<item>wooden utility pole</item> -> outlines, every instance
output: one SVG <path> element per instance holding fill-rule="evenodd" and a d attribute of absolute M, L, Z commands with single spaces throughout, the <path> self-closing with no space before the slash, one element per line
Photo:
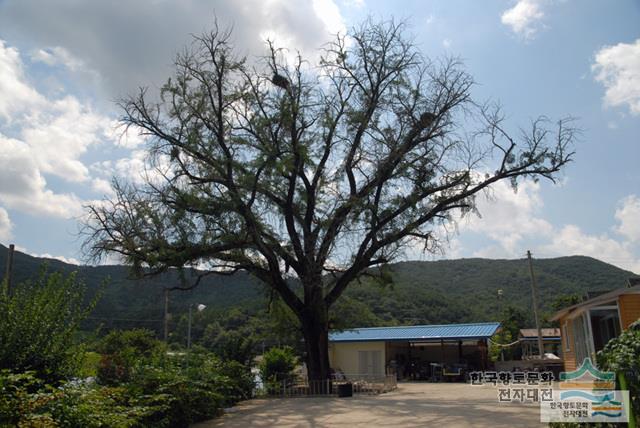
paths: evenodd
<path fill-rule="evenodd" d="M 7 285 L 7 290 L 6 288 L 7 296 L 11 294 L 12 271 L 13 269 L 13 260 L 15 248 L 15 244 L 10 244 L 8 248 L 6 265 L 5 278 Z"/>
<path fill-rule="evenodd" d="M 163 321 L 164 335 L 163 335 L 165 343 L 168 342 L 168 333 L 169 311 L 168 312 L 169 305 L 169 294 L 170 290 L 166 287 L 164 290 L 164 317 Z"/>
<path fill-rule="evenodd" d="M 541 360 L 545 359 L 544 358 L 544 353 L 542 332 L 540 326 L 538 312 L 538 303 L 537 286 L 533 269 L 531 253 L 528 249 L 527 254 L 531 279 L 532 299 L 534 315 L 538 338 L 539 355 Z"/>

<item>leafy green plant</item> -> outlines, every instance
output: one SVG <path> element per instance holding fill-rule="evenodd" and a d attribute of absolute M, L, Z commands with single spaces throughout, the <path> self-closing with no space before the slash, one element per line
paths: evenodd
<path fill-rule="evenodd" d="M 261 377 L 270 392 L 279 385 L 280 382 L 290 380 L 293 376 L 293 371 L 297 364 L 298 360 L 292 348 L 287 346 L 283 347 L 274 347 L 265 352 L 259 366 Z"/>
<path fill-rule="evenodd" d="M 247 396 L 246 392 L 238 394 L 243 384 L 224 372 L 233 373 L 224 363 L 211 356 L 212 360 L 199 370 L 200 375 L 196 376 L 196 370 L 188 371 L 181 370 L 178 365 L 154 366 L 145 366 L 135 372 L 130 382 L 114 386 L 105 386 L 89 382 L 69 382 L 56 387 L 47 384 L 32 373 L 13 373 L 7 370 L 0 372 L 0 426 L 77 427 L 112 427 L 116 428 L 137 427 L 187 427 L 191 423 L 208 419 L 219 415 L 224 407 L 234 404 L 237 400 Z"/>
<path fill-rule="evenodd" d="M 169 426 L 186 426 L 187 424 L 213 417 L 221 413 L 222 408 L 233 405 L 239 400 L 249 398 L 254 388 L 249 368 L 234 361 L 223 361 L 213 354 L 202 349 L 196 349 L 189 357 L 189 367 L 185 368 L 182 359 L 187 356 L 178 356 L 173 359 L 165 359 L 162 366 L 143 366 L 136 370 L 129 385 L 131 395 L 139 397 L 146 402 L 164 403 L 166 406 L 164 410 L 155 414 L 156 420 L 169 421 Z"/>
<path fill-rule="evenodd" d="M 602 370 L 613 371 L 619 374 L 624 374 L 630 394 L 636 419 L 640 418 L 640 320 L 637 320 L 617 337 L 609 341 L 602 350 L 598 352 L 597 357 L 598 367 Z"/>
<path fill-rule="evenodd" d="M 106 387 L 78 382 L 72 382 L 55 387 L 35 377 L 33 372 L 21 373 L 13 373 L 5 369 L 0 374 L 0 426 L 41 427 L 68 427 L 73 428 L 96 427 L 113 427 L 121 428 L 147 426 L 171 426 L 167 424 L 146 422 L 153 421 L 153 416 L 159 414 L 167 407 L 149 400 L 141 400 L 131 397 L 126 387 Z"/>
<path fill-rule="evenodd" d="M 38 377 L 51 382 L 56 382 L 76 375 L 83 355 L 76 345 L 75 338 L 80 322 L 87 317 L 97 302 L 98 294 L 86 304 L 85 299 L 86 286 L 78 280 L 75 273 L 65 276 L 59 273 L 48 274 L 44 266 L 37 279 L 19 284 L 9 293 L 6 282 L 2 283 L 0 294 L 0 369 L 10 369 L 17 372 L 34 371 Z"/>
<path fill-rule="evenodd" d="M 154 333 L 150 330 L 136 329 L 137 330 L 113 331 L 103 338 L 96 348 L 102 355 L 97 371 L 97 378 L 100 383 L 106 385 L 116 385 L 123 382 L 129 382 L 136 367 L 156 363 L 163 359 L 166 352 L 166 345 L 154 337 Z"/>

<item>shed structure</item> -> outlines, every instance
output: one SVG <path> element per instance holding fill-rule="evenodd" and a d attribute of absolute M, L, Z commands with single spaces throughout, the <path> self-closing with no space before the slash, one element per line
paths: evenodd
<path fill-rule="evenodd" d="M 391 373 L 397 374 L 399 379 L 434 380 L 461 377 L 469 370 L 484 370 L 488 367 L 487 340 L 494 335 L 500 326 L 498 322 L 458 324 L 400 326 L 388 327 L 362 328 L 330 333 L 329 351 L 331 368 L 347 375 L 353 374 L 378 376 Z"/>

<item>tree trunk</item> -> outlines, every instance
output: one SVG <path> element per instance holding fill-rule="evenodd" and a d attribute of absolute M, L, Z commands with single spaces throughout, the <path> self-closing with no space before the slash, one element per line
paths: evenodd
<path fill-rule="evenodd" d="M 330 370 L 328 348 L 328 308 L 323 299 L 312 299 L 305 305 L 306 307 L 301 315 L 301 323 L 305 344 L 308 379 L 312 381 L 326 380 L 330 378 Z"/>

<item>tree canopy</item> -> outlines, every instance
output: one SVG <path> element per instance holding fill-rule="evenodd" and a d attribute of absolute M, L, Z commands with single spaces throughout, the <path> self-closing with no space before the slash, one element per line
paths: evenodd
<path fill-rule="evenodd" d="M 576 132 L 568 118 L 553 122 L 542 116 L 516 137 L 508 133 L 501 110 L 493 104 L 479 103 L 472 99 L 473 80 L 458 59 L 429 60 L 406 36 L 403 23 L 368 21 L 324 46 L 316 65 L 299 56 L 290 64 L 282 51 L 269 42 L 267 55 L 253 65 L 235 54 L 230 32 L 218 29 L 194 38 L 193 44 L 175 59 L 175 74 L 162 88 L 159 99 L 149 95 L 146 89 L 122 101 L 122 124 L 139 130 L 146 137 L 151 167 L 143 184 L 114 180 L 115 197 L 89 207 L 87 248 L 93 257 L 114 251 L 128 263 L 150 274 L 191 265 L 203 266 L 210 273 L 229 273 L 244 269 L 262 280 L 287 304 L 301 321 L 310 378 L 328 377 L 328 310 L 353 280 L 398 257 L 406 248 L 421 245 L 425 251 L 435 251 L 447 226 L 459 216 L 474 210 L 475 195 L 501 180 L 510 180 L 515 187 L 520 177 L 552 179 L 571 160 Z M 300 286 L 292 286 L 291 276 Z"/>

